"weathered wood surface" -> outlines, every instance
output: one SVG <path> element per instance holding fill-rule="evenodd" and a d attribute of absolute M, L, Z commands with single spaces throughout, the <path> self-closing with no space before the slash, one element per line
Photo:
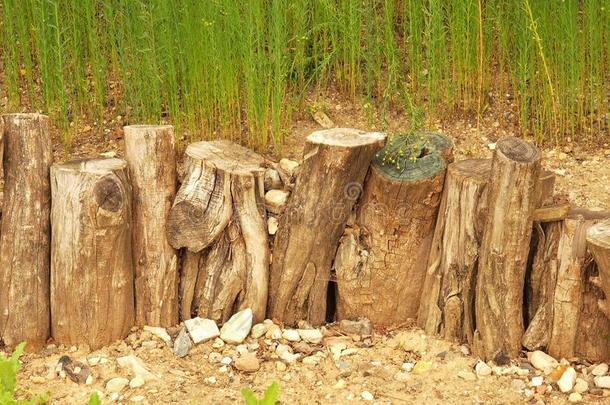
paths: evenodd
<path fill-rule="evenodd" d="M 473 341 L 474 352 L 483 359 L 493 359 L 499 352 L 514 358 L 519 354 L 524 331 L 523 316 L 523 292 L 533 223 L 532 218 L 534 210 L 539 202 L 540 151 L 534 146 L 513 136 L 498 140 L 494 151 L 488 193 L 488 208 L 485 228 L 480 250 L 480 257 L 476 289 L 475 306 L 476 328 Z"/>
<path fill-rule="evenodd" d="M 365 182 L 362 196 L 355 209 L 355 221 L 346 229 L 338 248 L 334 265 L 337 281 L 337 319 L 353 319 L 364 316 L 379 325 L 396 325 L 417 317 L 421 293 L 426 271 L 426 264 L 433 235 L 444 181 L 447 161 L 452 161 L 452 142 L 446 137 L 439 134 L 425 133 L 414 136 L 399 136 L 393 139 L 374 159 Z"/>
<path fill-rule="evenodd" d="M 315 326 L 325 322 L 327 306 L 327 291 L 333 262 L 339 241 L 352 210 L 362 190 L 362 184 L 374 154 L 385 143 L 385 135 L 380 133 L 368 133 L 353 129 L 338 128 L 315 132 L 308 136 L 304 151 L 304 156 L 291 197 L 281 218 L 274 244 L 270 284 L 269 317 L 293 326 L 300 320 L 306 320 Z"/>
<path fill-rule="evenodd" d="M 252 151 L 228 141 L 195 142 L 188 146 L 185 153 L 185 176 L 170 212 L 167 231 L 170 242 L 175 248 L 186 248 L 180 282 L 180 319 L 190 319 L 194 314 L 223 323 L 237 310 L 251 307 L 255 321 L 263 321 L 266 312 L 270 254 L 267 238 L 266 214 L 264 208 L 264 159 Z"/>
<path fill-rule="evenodd" d="M 167 219 L 176 193 L 176 171 L 174 137 L 173 127 L 168 125 L 162 126 L 136 125 L 124 127 L 125 151 L 133 192 L 133 253 L 135 276 L 135 289 L 136 323 L 140 325 L 150 325 L 168 327 L 178 324 L 178 256 L 176 251 L 168 242 L 165 231 Z"/>
<path fill-rule="evenodd" d="M 50 221 L 51 193 L 49 181 L 49 169 L 53 159 L 48 117 L 38 114 L 9 114 L 2 117 L 3 124 L 4 172 L 4 193 L 0 239 L 0 336 L 6 345 L 13 346 L 23 341 L 27 341 L 29 349 L 36 349 L 45 344 L 50 332 L 49 283 L 50 263 Z"/>
<path fill-rule="evenodd" d="M 610 319 L 610 230 L 610 219 L 608 219 L 591 227 L 588 232 L 587 237 L 587 245 L 593 256 L 597 265 L 599 272 L 599 277 L 594 280 L 595 284 L 601 288 L 605 295 L 605 299 L 599 301 L 599 307 L 606 316 Z"/>
<path fill-rule="evenodd" d="M 51 169 L 52 206 L 51 293 L 52 335 L 56 342 L 68 345 L 87 344 L 94 350 L 126 337 L 134 323 L 135 314 L 133 285 L 134 281 L 134 272 L 132 256 L 132 200 L 131 189 L 127 176 L 127 164 L 124 160 L 111 158 L 77 161 L 53 165 Z"/>
<path fill-rule="evenodd" d="M 440 335 L 449 340 L 472 343 L 474 328 L 474 297 L 480 246 L 484 229 L 487 205 L 487 188 L 491 167 L 491 159 L 471 159 L 453 163 L 448 166 L 444 189 L 429 257 L 426 276 L 422 294 L 417 323 L 429 334 Z"/>

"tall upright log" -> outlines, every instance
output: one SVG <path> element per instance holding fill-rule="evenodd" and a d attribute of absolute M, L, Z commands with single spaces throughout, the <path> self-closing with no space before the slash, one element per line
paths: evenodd
<path fill-rule="evenodd" d="M 471 159 L 453 163 L 448 166 L 444 189 L 429 258 L 418 317 L 418 324 L 429 334 L 439 334 L 449 340 L 472 343 L 474 328 L 474 301 L 479 249 L 484 229 L 487 204 L 487 188 L 491 166 L 491 159 Z"/>
<path fill-rule="evenodd" d="M 29 349 L 35 349 L 45 344 L 50 332 L 49 285 L 50 224 L 49 219 L 51 201 L 50 200 L 49 168 L 52 163 L 52 149 L 48 117 L 38 114 L 10 114 L 3 116 L 4 128 L 3 132 L 4 160 L 4 196 L 0 237 L 0 336 L 6 345 L 13 346 L 22 341 L 27 341 Z"/>
<path fill-rule="evenodd" d="M 134 323 L 135 312 L 134 308 L 131 209 L 131 188 L 128 181 L 125 161 L 113 158 L 76 161 L 53 165 L 51 169 L 52 198 L 51 303 L 52 336 L 57 342 L 68 345 L 87 344 L 94 350 L 126 336 Z"/>
<path fill-rule="evenodd" d="M 426 272 L 426 264 L 433 235 L 443 186 L 447 162 L 452 160 L 452 143 L 447 137 L 438 134 L 425 133 L 413 135 L 397 135 L 374 159 L 365 182 L 363 194 L 355 210 L 355 222 L 347 228 L 337 251 L 334 265 L 337 281 L 337 319 L 352 319 L 363 316 L 380 325 L 395 325 L 417 317 L 421 293 Z"/>
<path fill-rule="evenodd" d="M 188 146 L 185 153 L 185 176 L 169 214 L 166 232 L 171 245 L 176 248 L 186 248 L 180 282 L 180 313 L 182 319 L 189 319 L 195 314 L 221 322 L 226 321 L 237 309 L 252 308 L 254 321 L 263 321 L 266 311 L 270 253 L 267 240 L 266 217 L 264 206 L 264 159 L 256 153 L 229 141 L 195 142 Z"/>
<path fill-rule="evenodd" d="M 171 326 L 178 324 L 178 255 L 167 240 L 165 229 L 168 216 L 176 191 L 176 171 L 173 127 L 168 125 L 162 126 L 135 125 L 124 127 L 125 153 L 133 189 L 133 253 L 135 276 L 135 291 L 136 321 L 138 325 Z"/>
<path fill-rule="evenodd" d="M 485 359 L 491 359 L 499 353 L 503 353 L 511 357 L 516 357 L 521 347 L 521 342 L 524 331 L 523 316 L 523 291 L 533 222 L 532 217 L 539 199 L 540 153 L 536 147 L 515 137 L 508 137 L 498 140 L 494 153 L 488 190 L 488 208 L 484 235 L 481 243 L 475 302 L 476 327 L 473 346 L 476 354 Z"/>
<path fill-rule="evenodd" d="M 610 231 L 610 219 L 605 221 L 591 227 L 588 232 L 587 237 L 587 244 L 597 264 L 599 272 L 599 279 L 595 280 L 597 285 L 602 289 L 605 295 L 605 299 L 599 301 L 599 307 L 608 318 L 610 318 Z"/>
<path fill-rule="evenodd" d="M 374 154 L 385 143 L 385 135 L 380 133 L 367 133 L 353 129 L 337 128 L 314 132 L 308 136 L 304 151 L 304 157 L 293 192 L 282 217 L 275 238 L 271 273 L 269 310 L 269 316 L 292 326 L 302 319 L 319 326 L 326 320 L 327 290 L 333 261 L 339 241 L 349 216 L 362 188 L 362 184 Z"/>

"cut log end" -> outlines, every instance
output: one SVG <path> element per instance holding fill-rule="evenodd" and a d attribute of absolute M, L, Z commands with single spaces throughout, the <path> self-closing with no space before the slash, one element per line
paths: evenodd
<path fill-rule="evenodd" d="M 537 147 L 516 137 L 506 137 L 499 140 L 496 145 L 496 150 L 510 160 L 521 163 L 531 163 L 540 160 L 540 152 Z"/>
<path fill-rule="evenodd" d="M 350 128 L 334 128 L 332 129 L 316 131 L 307 137 L 307 141 L 314 144 L 322 144 L 331 146 L 348 147 L 356 147 L 371 144 L 376 144 L 383 143 L 386 138 L 385 134 L 377 132 L 367 132 Z"/>
<path fill-rule="evenodd" d="M 250 174 L 253 172 L 264 172 L 264 158 L 252 151 L 244 147 L 238 145 L 230 141 L 223 140 L 208 142 L 198 142 L 189 144 L 185 152 L 187 156 L 193 159 L 204 161 L 208 164 L 222 171 L 234 174 Z"/>

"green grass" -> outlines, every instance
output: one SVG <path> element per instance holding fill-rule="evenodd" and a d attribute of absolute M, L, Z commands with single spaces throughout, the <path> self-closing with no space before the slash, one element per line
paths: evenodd
<path fill-rule="evenodd" d="M 130 122 L 171 122 L 193 139 L 222 136 L 259 148 L 281 144 L 294 111 L 304 110 L 304 96 L 310 92 L 340 91 L 384 120 L 387 109 L 424 109 L 428 115 L 466 110 L 481 115 L 491 103 L 511 94 L 523 133 L 534 134 L 538 140 L 558 141 L 608 135 L 610 80 L 610 7 L 605 0 L 369 0 L 253 0 L 249 1 L 217 0 L 0 0 L 0 53 L 4 94 L 8 99 L 8 109 L 41 110 L 52 115 L 69 140 L 71 124 L 83 119 L 101 121 L 105 109 L 114 108 Z"/>

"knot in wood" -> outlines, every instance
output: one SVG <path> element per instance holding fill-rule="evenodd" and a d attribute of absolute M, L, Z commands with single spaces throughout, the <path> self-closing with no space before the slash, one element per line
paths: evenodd
<path fill-rule="evenodd" d="M 98 181 L 94 189 L 94 193 L 97 204 L 104 210 L 112 212 L 117 212 L 122 208 L 123 202 L 123 198 L 120 185 L 113 179 L 107 176 Z"/>

